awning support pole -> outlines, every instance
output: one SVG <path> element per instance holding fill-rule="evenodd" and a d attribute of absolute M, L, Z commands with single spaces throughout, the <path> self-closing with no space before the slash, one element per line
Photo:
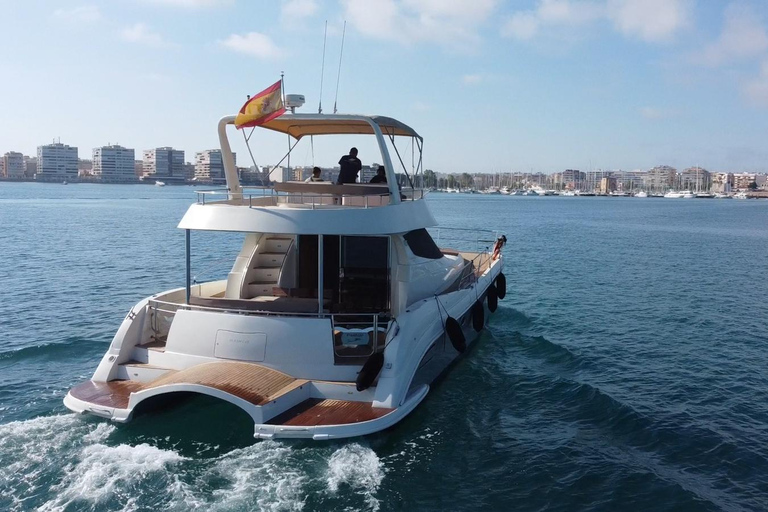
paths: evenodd
<path fill-rule="evenodd" d="M 322 233 L 318 237 L 318 315 L 322 315 L 324 311 L 323 312 L 324 289 L 324 277 L 323 273 L 324 265 L 324 251 L 323 246 L 324 242 Z"/>
<path fill-rule="evenodd" d="M 190 246 L 191 248 L 190 240 L 191 232 L 188 228 L 185 231 L 185 243 L 186 265 L 186 304 L 190 304 L 191 286 L 191 253 Z"/>

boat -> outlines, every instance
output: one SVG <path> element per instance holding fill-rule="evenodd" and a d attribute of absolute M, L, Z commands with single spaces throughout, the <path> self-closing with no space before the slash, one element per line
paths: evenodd
<path fill-rule="evenodd" d="M 574 197 L 577 195 L 575 191 L 571 190 L 567 190 L 565 191 L 564 191 L 559 195 L 569 197 Z"/>
<path fill-rule="evenodd" d="M 648 193 L 642 190 L 634 194 L 634 197 L 641 198 L 646 198 L 648 197 Z"/>
<path fill-rule="evenodd" d="M 682 192 L 671 190 L 662 196 L 665 198 L 673 198 L 678 199 L 683 197 L 683 196 Z"/>
<path fill-rule="evenodd" d="M 715 194 L 714 194 L 707 192 L 699 192 L 695 194 L 695 198 L 702 199 L 710 199 L 715 198 Z"/>
<path fill-rule="evenodd" d="M 748 199 L 746 192 L 742 191 L 741 191 L 731 196 L 735 199 Z"/>
<path fill-rule="evenodd" d="M 62 181 L 62 185 L 67 185 L 68 183 L 68 182 L 66 179 Z"/>
<path fill-rule="evenodd" d="M 687 199 L 691 199 L 696 197 L 694 193 L 689 190 L 685 190 L 681 192 L 680 193 L 682 198 Z"/>
<path fill-rule="evenodd" d="M 295 145 L 325 136 L 373 136 L 388 174 L 385 184 L 276 183 L 273 189 L 248 191 L 241 186 L 227 133 L 236 116 L 222 117 L 218 127 L 227 191 L 196 191 L 198 200 L 189 207 L 178 226 L 184 233 L 186 279 L 182 286 L 151 295 L 131 307 L 91 378 L 71 388 L 63 401 L 70 410 L 126 423 L 137 409 L 159 397 L 171 402 L 177 394 L 204 394 L 233 404 L 248 413 L 256 439 L 299 438 L 326 440 L 371 434 L 396 425 L 425 399 L 433 382 L 471 347 L 506 294 L 506 279 L 502 272 L 504 236 L 491 231 L 438 228 L 421 190 L 412 184 L 424 183 L 421 154 L 411 184 L 400 189 L 388 147 L 405 138 L 421 153 L 423 138 L 407 125 L 390 117 L 334 114 L 304 114 L 287 112 L 264 123 L 261 128 L 288 135 Z M 191 263 L 215 247 L 208 241 L 217 234 L 228 240 L 239 233 L 243 244 L 231 267 L 221 269 L 224 280 L 192 280 Z M 199 233 L 205 241 L 192 259 L 193 244 Z"/>
<path fill-rule="evenodd" d="M 515 189 L 514 191 L 509 194 L 509 195 L 514 196 L 522 196 L 527 195 L 525 191 L 521 189 Z"/>
<path fill-rule="evenodd" d="M 524 191 L 523 191 L 522 195 L 525 196 L 539 196 L 539 194 L 536 190 L 532 189 L 528 189 Z"/>
<path fill-rule="evenodd" d="M 714 194 L 714 198 L 719 199 L 730 199 L 733 197 L 730 195 L 725 193 L 719 192 Z"/>
<path fill-rule="evenodd" d="M 166 185 L 165 182 L 158 180 L 156 182 L 155 180 L 155 185 L 161 187 L 165 186 Z"/>

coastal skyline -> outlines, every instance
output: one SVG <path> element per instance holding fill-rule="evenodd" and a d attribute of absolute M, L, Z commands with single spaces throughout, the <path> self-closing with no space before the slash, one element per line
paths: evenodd
<path fill-rule="evenodd" d="M 338 96 L 339 111 L 392 115 L 417 128 L 425 138 L 425 167 L 445 172 L 530 170 L 549 173 L 568 168 L 636 169 L 665 164 L 680 168 L 698 165 L 712 170 L 764 172 L 768 166 L 768 153 L 763 142 L 768 122 L 768 7 L 761 1 L 711 2 L 688 0 L 545 0 L 513 2 L 486 0 L 441 2 L 389 1 L 369 2 L 296 0 L 261 4 L 211 0 L 145 0 L 134 2 L 32 2 L 3 4 L 2 11 L 8 23 L 0 59 L 7 78 L 0 86 L 0 100 L 5 121 L 0 128 L 0 150 L 33 154 L 38 145 L 57 136 L 67 144 L 89 148 L 115 143 L 138 148 L 173 146 L 194 154 L 195 148 L 217 148 L 216 123 L 220 116 L 238 111 L 247 95 L 263 89 L 286 72 L 286 93 L 303 93 L 308 101 L 300 112 L 317 112 L 325 19 L 329 21 L 322 102 L 325 113 L 333 111 L 343 21 L 347 22 Z M 334 164 L 348 143 L 340 141 L 316 143 L 311 155 L 306 142 L 298 146 L 291 165 Z M 284 137 L 258 137 L 254 155 L 258 165 L 272 165 L 281 158 L 286 146 Z M 379 160 L 370 148 L 366 164 Z M 232 148 L 246 155 L 242 141 Z"/>

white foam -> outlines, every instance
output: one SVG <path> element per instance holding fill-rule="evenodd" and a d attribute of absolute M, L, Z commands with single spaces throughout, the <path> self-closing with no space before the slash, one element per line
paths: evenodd
<path fill-rule="evenodd" d="M 106 422 L 85 420 L 74 415 L 59 415 L 0 425 L 0 466 L 4 469 L 0 482 L 0 509 L 19 511 L 34 508 L 44 512 L 58 512 L 75 508 L 131 511 L 151 507 L 165 510 L 222 511 L 238 510 L 301 511 L 315 498 L 344 503 L 357 502 L 353 509 L 379 510 L 377 492 L 385 475 L 384 464 L 373 450 L 359 444 L 339 445 L 316 444 L 303 449 L 289 443 L 265 441 L 212 458 L 185 458 L 174 450 L 157 448 L 148 444 L 110 446 L 109 437 L 117 428 Z"/>
<path fill-rule="evenodd" d="M 144 481 L 152 481 L 161 473 L 166 472 L 166 467 L 183 460 L 183 457 L 172 451 L 164 450 L 145 444 L 133 446 L 123 444 L 112 447 L 101 444 L 94 444 L 85 447 L 81 454 L 81 461 L 68 465 L 64 479 L 52 489 L 57 495 L 41 507 L 40 511 L 56 511 L 63 510 L 72 502 L 81 500 L 97 505 L 117 495 L 121 495 L 124 488 L 129 488 Z M 122 509 L 129 510 L 135 507 L 136 497 L 127 496 Z"/>
<path fill-rule="evenodd" d="M 51 480 L 56 480 L 63 470 L 61 465 L 86 442 L 104 441 L 115 428 L 110 425 L 89 423 L 73 415 L 59 415 L 42 417 L 0 425 L 0 464 L 7 476 L 0 481 L 0 498 L 4 503 L 9 503 L 12 510 L 26 510 L 24 500 L 46 490 Z"/>
<path fill-rule="evenodd" d="M 364 497 L 372 510 L 379 510 L 379 503 L 375 496 L 384 477 L 384 465 L 377 455 L 373 450 L 356 443 L 342 446 L 332 454 L 328 463 L 327 483 L 328 489 L 331 493 L 336 493 L 342 484 L 346 484 Z"/>

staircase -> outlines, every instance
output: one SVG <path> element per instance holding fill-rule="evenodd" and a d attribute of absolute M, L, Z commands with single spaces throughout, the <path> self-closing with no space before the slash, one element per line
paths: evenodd
<path fill-rule="evenodd" d="M 277 285 L 281 269 L 287 253 L 293 240 L 292 237 L 282 236 L 267 236 L 256 255 L 255 264 L 247 273 L 247 277 L 249 281 L 247 285 L 247 297 L 253 297 L 265 295 L 270 297 L 273 293 L 273 288 Z"/>

